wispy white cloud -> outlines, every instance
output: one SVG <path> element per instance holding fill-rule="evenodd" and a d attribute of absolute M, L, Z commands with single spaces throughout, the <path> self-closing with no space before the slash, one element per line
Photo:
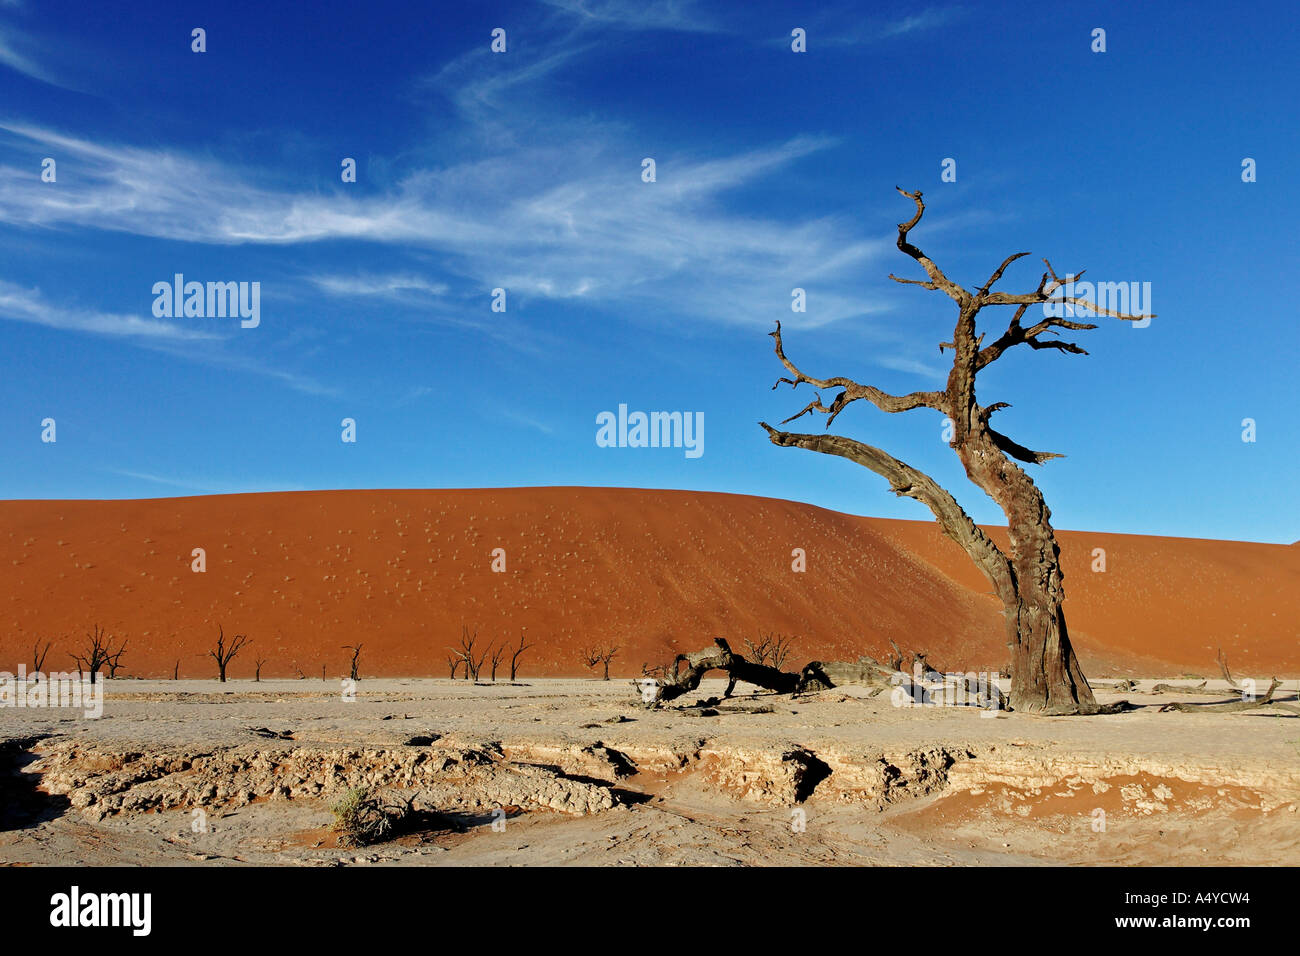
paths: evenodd
<path fill-rule="evenodd" d="M 335 185 L 333 190 L 296 191 L 268 181 L 260 171 L 181 151 L 98 142 L 38 126 L 0 122 L 0 145 L 35 145 L 76 161 L 77 177 L 39 185 L 30 169 L 0 169 L 0 221 L 29 228 L 111 230 L 164 239 L 211 244 L 298 245 L 328 240 L 383 244 L 420 259 L 428 274 L 401 265 L 389 272 L 340 275 L 316 271 L 305 276 L 307 288 L 332 297 L 372 298 L 420 306 L 433 320 L 492 329 L 464 304 L 498 286 L 507 289 L 513 318 L 540 300 L 577 302 L 622 314 L 769 327 L 776 317 L 793 326 L 825 324 L 886 310 L 889 292 L 868 291 L 866 267 L 893 252 L 888 233 L 864 237 L 859 223 L 846 216 L 767 215 L 735 195 L 775 179 L 804 176 L 837 141 L 810 135 L 723 153 L 667 144 L 648 148 L 618 121 L 559 107 L 562 74 L 608 36 L 610 23 L 631 30 L 714 28 L 693 3 L 619 0 L 547 0 L 565 41 L 545 45 L 541 54 L 519 46 L 507 57 L 490 55 L 484 44 L 454 59 L 422 85 L 453 103 L 461 121 L 440 132 L 440 143 L 455 138 L 457 147 L 442 164 L 426 159 L 378 194 Z M 941 22 L 950 7 L 871 27 L 877 34 L 913 32 Z M 643 183 L 639 159 L 654 150 L 658 182 Z M 791 291 L 806 288 L 808 312 L 790 312 Z"/>
<path fill-rule="evenodd" d="M 686 32 L 719 32 L 721 28 L 694 0 L 595 0 L 540 0 L 546 5 L 571 15 L 584 25 L 619 28 L 638 31 L 659 30 Z"/>
<path fill-rule="evenodd" d="M 506 408 L 499 408 L 496 415 L 500 418 L 529 428 L 546 435 L 554 434 L 554 428 L 549 424 Z"/>
<path fill-rule="evenodd" d="M 481 47 L 470 50 L 451 60 L 435 73 L 420 80 L 418 86 L 440 92 L 453 104 L 462 117 L 482 127 L 491 127 L 497 130 L 499 138 L 510 140 L 508 125 L 501 111 L 509 107 L 511 117 L 527 116 L 527 111 L 520 111 L 521 96 L 569 64 L 580 59 L 597 45 L 595 41 L 582 39 L 576 30 L 546 56 L 534 59 L 518 54 L 508 60 Z M 474 131 L 482 138 L 485 128 Z"/>
<path fill-rule="evenodd" d="M 189 329 L 152 318 L 142 318 L 136 315 L 86 310 L 54 303 L 47 299 L 38 288 L 28 289 L 8 281 L 0 280 L 0 318 L 31 323 L 54 328 L 99 334 L 181 342 L 216 339 L 215 335 L 199 330 Z"/>
<path fill-rule="evenodd" d="M 37 288 L 28 288 L 0 278 L 0 319 L 25 322 L 71 332 L 94 334 L 119 338 L 138 346 L 221 369 L 268 378 L 300 392 L 317 395 L 335 394 L 336 390 L 309 377 L 275 366 L 266 357 L 240 352 L 241 345 L 232 342 L 232 337 L 200 329 L 192 329 L 156 319 L 87 309 L 49 299 Z"/>
<path fill-rule="evenodd" d="M 850 7 L 823 10 L 806 21 L 809 48 L 857 46 L 869 45 L 910 35 L 929 32 L 959 21 L 966 15 L 966 10 L 959 6 L 937 6 L 918 10 L 890 19 L 878 17 L 864 17 L 860 8 Z M 791 42 L 788 36 L 774 39 L 773 43 L 785 45 Z"/>
<path fill-rule="evenodd" d="M 266 378 L 303 394 L 319 396 L 332 396 L 340 393 L 336 387 L 322 383 L 313 377 L 287 369 L 275 363 L 275 354 L 269 349 L 264 353 L 240 350 L 247 347 L 240 342 L 227 339 L 217 342 L 203 343 L 154 342 L 148 344 L 149 348 L 189 361 L 232 372 Z M 261 341 L 247 338 L 258 333 L 248 332 L 237 336 L 238 340 Z"/>
<path fill-rule="evenodd" d="M 109 467 L 100 470 L 113 475 L 203 494 L 238 494 L 271 491 L 296 491 L 305 490 L 305 486 L 273 482 L 256 482 L 244 480 L 237 482 L 213 482 L 207 479 L 197 480 L 165 476 L 139 471 Z"/>
<path fill-rule="evenodd" d="M 345 276 L 321 274 L 309 276 L 307 280 L 326 293 L 342 297 L 374 297 L 403 300 L 416 296 L 445 296 L 450 289 L 445 283 L 433 282 L 417 276 L 405 275 L 367 275 Z"/>
<path fill-rule="evenodd" d="M 829 138 L 804 137 L 719 158 L 659 155 L 657 183 L 642 183 L 640 164 L 615 143 L 592 141 L 580 146 L 544 143 L 512 149 L 509 154 L 413 171 L 386 195 L 356 198 L 343 194 L 294 194 L 263 187 L 215 161 L 172 152 L 100 144 L 38 128 L 9 125 L 0 128 L 78 159 L 77 181 L 34 187 L 30 174 L 0 176 L 0 221 L 31 226 L 100 228 L 189 242 L 285 244 L 341 239 L 413 246 L 441 252 L 443 265 L 479 288 L 504 287 L 513 293 L 553 299 L 583 299 L 597 304 L 650 303 L 707 320 L 768 323 L 777 314 L 789 315 L 790 288 L 814 280 L 824 287 L 820 302 L 834 307 L 801 317 L 808 325 L 864 314 L 874 308 L 832 291 L 838 280 L 888 248 L 888 242 L 865 240 L 837 218 L 790 222 L 730 212 L 724 203 L 728 191 L 790 173 L 795 164 L 835 145 Z M 436 293 L 440 284 L 400 277 L 319 280 L 319 287 L 334 295 Z"/>
<path fill-rule="evenodd" d="M 4 29 L 0 31 L 0 63 L 12 69 L 31 77 L 48 82 L 47 74 L 32 60 L 15 50 L 15 39 L 12 31 Z"/>
<path fill-rule="evenodd" d="M 949 7 L 928 8 L 887 23 L 879 30 L 879 35 L 884 38 L 899 36 L 910 33 L 928 31 L 948 24 L 959 18 L 963 13 L 961 7 Z"/>
<path fill-rule="evenodd" d="M 402 406 L 434 393 L 434 389 L 428 386 L 417 386 L 412 388 L 394 402 L 395 406 Z"/>
<path fill-rule="evenodd" d="M 68 89 L 72 88 L 43 62 L 46 52 L 42 44 L 25 31 L 8 24 L 0 24 L 0 65 L 42 82 Z M 20 8 L 21 4 L 13 0 L 0 0 L 0 7 Z"/>

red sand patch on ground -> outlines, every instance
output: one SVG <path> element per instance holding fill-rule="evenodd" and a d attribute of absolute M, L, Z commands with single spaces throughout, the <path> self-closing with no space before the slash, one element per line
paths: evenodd
<path fill-rule="evenodd" d="M 0 501 L 0 670 L 27 663 L 36 638 L 55 641 L 46 669 L 66 669 L 93 623 L 129 638 L 121 674 L 169 678 L 177 660 L 181 677 L 216 676 L 208 654 L 219 624 L 254 641 L 230 665 L 230 677 L 251 678 L 255 657 L 263 657 L 265 677 L 337 675 L 347 667 L 343 645 L 363 642 L 362 676 L 446 676 L 445 656 L 466 624 L 484 640 L 517 641 L 522 629 L 536 646 L 524 655 L 521 676 L 582 675 L 581 646 L 620 644 L 610 674 L 629 675 L 723 635 L 741 650 L 744 638 L 774 630 L 799 637 L 790 663 L 884 653 L 890 638 L 948 668 L 999 668 L 1007 659 L 999 607 L 973 564 L 932 523 L 860 518 L 787 501 L 716 493 L 594 488 L 536 488 L 495 490 L 299 492 L 120 501 Z M 1221 645 L 1237 672 L 1300 672 L 1300 548 L 1265 544 L 1062 531 L 1068 621 L 1088 673 L 1213 674 L 1215 649 Z M 191 572 L 192 548 L 206 548 L 206 573 Z M 792 548 L 807 552 L 807 573 L 791 572 Z M 1092 572 L 1093 548 L 1106 549 L 1106 573 Z M 506 572 L 492 572 L 494 548 L 505 549 Z"/>
<path fill-rule="evenodd" d="M 1270 801 L 1250 789 L 1236 786 L 1214 787 L 1173 778 L 1141 774 L 1115 775 L 1093 784 L 1085 781 L 1059 781 L 1049 786 L 1030 788 L 994 783 L 976 789 L 949 793 L 925 808 L 907 814 L 910 824 L 917 827 L 947 826 L 984 818 L 1006 819 L 1011 814 L 1030 820 L 1048 820 L 1062 816 L 1074 820 L 1096 816 L 1099 810 L 1108 818 L 1159 816 L 1166 813 L 1199 814 L 1224 811 L 1225 807 L 1248 818 L 1277 809 L 1277 800 Z M 1287 812 L 1285 803 L 1279 811 Z"/>

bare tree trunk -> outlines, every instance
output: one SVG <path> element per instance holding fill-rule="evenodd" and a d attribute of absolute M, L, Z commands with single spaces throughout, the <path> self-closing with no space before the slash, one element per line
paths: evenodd
<path fill-rule="evenodd" d="M 1094 713 L 1099 709 L 1069 640 L 1063 605 L 1065 597 L 1058 544 L 1050 521 L 1051 513 L 1039 489 L 1021 468 L 998 453 L 987 425 L 987 416 L 972 408 L 970 418 L 975 424 L 962 440 L 963 427 L 956 426 L 954 444 L 970 479 L 992 497 L 1007 515 L 1010 544 L 1010 579 L 994 585 L 1003 600 L 1007 641 L 1012 663 L 1010 698 L 1016 710 L 1047 715 Z"/>

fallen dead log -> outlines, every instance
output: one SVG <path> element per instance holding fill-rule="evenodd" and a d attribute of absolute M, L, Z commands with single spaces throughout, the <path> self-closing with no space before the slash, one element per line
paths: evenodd
<path fill-rule="evenodd" d="M 713 647 L 688 654 L 678 654 L 671 665 L 655 683 L 653 694 L 646 693 L 646 678 L 632 682 L 643 691 L 643 699 L 649 705 L 670 701 L 697 689 L 705 674 L 713 670 L 722 670 L 729 675 L 729 683 L 724 696 L 730 696 L 737 681 L 741 680 L 780 693 L 794 693 L 798 687 L 799 675 L 749 661 L 742 656 L 734 653 L 725 639 L 716 637 Z M 686 670 L 680 669 L 685 662 Z"/>
<path fill-rule="evenodd" d="M 1095 689 L 1100 688 L 1108 689 L 1120 692 L 1137 692 L 1137 683 L 1132 679 L 1120 679 L 1115 681 L 1089 681 L 1090 685 Z"/>
<path fill-rule="evenodd" d="M 1215 689 L 1207 689 L 1207 680 L 1202 680 L 1201 684 L 1193 686 L 1158 683 L 1153 686 L 1150 692 L 1151 694 L 1170 693 L 1195 694 L 1210 696 L 1221 696 L 1223 692 Z"/>
<path fill-rule="evenodd" d="M 1268 690 L 1264 696 L 1257 698 L 1247 698 L 1239 700 L 1213 703 L 1170 702 L 1160 707 L 1159 712 L 1175 711 L 1186 713 L 1218 713 L 1247 711 L 1270 706 L 1290 712 L 1300 714 L 1300 709 L 1278 701 L 1273 700 L 1273 695 L 1281 683 L 1273 677 Z"/>
<path fill-rule="evenodd" d="M 644 704 L 652 707 L 678 698 L 697 689 L 706 673 L 715 670 L 725 671 L 729 678 L 724 698 L 730 697 L 737 682 L 742 681 L 780 694 L 805 694 L 851 685 L 863 685 L 873 688 L 872 697 L 889 687 L 899 691 L 912 703 L 929 704 L 949 702 L 964 694 L 978 706 L 1006 709 L 1006 701 L 998 687 L 961 675 L 945 675 L 929 670 L 919 678 L 885 665 L 866 655 L 855 661 L 811 661 L 797 674 L 751 661 L 733 651 L 725 639 L 716 638 L 712 647 L 692 653 L 677 655 L 671 665 L 657 670 L 658 677 L 646 669 L 645 676 L 632 682 L 641 694 Z M 916 655 L 914 661 L 924 662 L 924 655 Z"/>

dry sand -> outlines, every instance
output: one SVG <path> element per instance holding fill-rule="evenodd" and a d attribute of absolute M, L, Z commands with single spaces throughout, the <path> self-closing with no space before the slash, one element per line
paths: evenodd
<path fill-rule="evenodd" d="M 0 863 L 388 865 L 685 864 L 1275 864 L 1294 861 L 1300 846 L 1300 720 L 1281 714 L 1159 714 L 1158 705 L 1179 695 L 1125 694 L 1142 708 L 1129 714 L 1087 718 L 983 717 L 973 708 L 901 708 L 854 687 L 793 699 L 740 686 L 737 697 L 710 707 L 691 706 L 722 691 L 723 681 L 708 681 L 679 707 L 647 712 L 626 681 L 547 680 L 480 686 L 444 680 L 362 680 L 355 701 L 344 701 L 338 681 L 111 681 L 102 718 L 91 721 L 71 711 L 14 709 L 0 712 L 0 780 L 5 790 L 0 819 Z M 365 849 L 340 849 L 330 828 L 330 802 L 357 785 L 396 789 L 444 815 L 435 826 Z"/>
<path fill-rule="evenodd" d="M 444 676 L 446 651 L 466 624 L 490 641 L 516 641 L 522 631 L 535 646 L 524 659 L 527 676 L 583 676 L 578 649 L 597 642 L 622 645 L 612 672 L 626 676 L 723 635 L 740 651 L 743 639 L 769 630 L 797 635 L 796 662 L 883 654 L 890 638 L 947 669 L 997 669 L 1007 663 L 1000 608 L 970 560 L 931 523 L 861 518 L 785 501 L 726 494 L 591 488 L 537 488 L 496 490 L 299 492 L 126 501 L 5 501 L 0 509 L 0 670 L 28 661 L 36 638 L 55 641 L 49 664 L 61 670 L 94 623 L 130 640 L 120 673 L 151 678 L 216 676 L 208 654 L 219 624 L 254 641 L 231 665 L 231 676 L 252 676 L 254 658 L 266 658 L 263 676 L 337 676 L 347 664 L 342 644 L 364 643 L 361 667 L 365 676 Z M 1237 670 L 1300 676 L 1300 547 L 1064 531 L 1061 536 L 1070 631 L 1088 676 L 1215 674 L 1215 650 L 1221 646 Z M 192 550 L 206 549 L 206 572 L 191 572 Z M 790 570 L 795 547 L 807 553 L 807 573 Z M 495 548 L 505 549 L 506 571 L 491 571 Z M 1105 550 L 1106 571 L 1092 571 L 1097 548 Z"/>

